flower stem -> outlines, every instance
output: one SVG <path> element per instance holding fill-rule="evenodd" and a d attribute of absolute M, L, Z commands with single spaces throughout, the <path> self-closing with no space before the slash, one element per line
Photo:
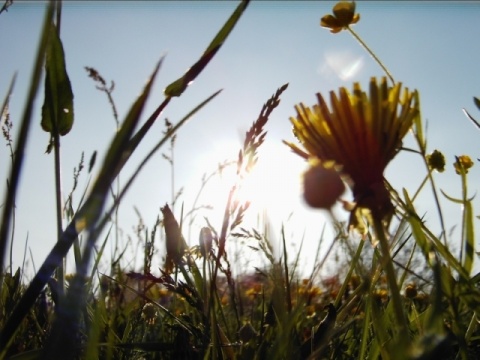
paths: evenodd
<path fill-rule="evenodd" d="M 388 285 L 389 285 L 394 314 L 396 319 L 399 337 L 402 338 L 408 328 L 399 288 L 397 282 L 392 259 L 390 253 L 390 247 L 386 238 L 384 226 L 378 213 L 372 211 L 373 219 L 373 224 L 377 239 L 379 240 L 382 254 L 382 266 L 386 272 Z"/>
<path fill-rule="evenodd" d="M 352 35 L 364 48 L 380 66 L 384 71 L 387 75 L 391 81 L 393 85 L 395 85 L 395 81 L 393 77 L 389 71 L 386 67 L 382 62 L 373 52 L 367 45 L 359 36 L 355 31 L 348 26 L 346 28 Z"/>

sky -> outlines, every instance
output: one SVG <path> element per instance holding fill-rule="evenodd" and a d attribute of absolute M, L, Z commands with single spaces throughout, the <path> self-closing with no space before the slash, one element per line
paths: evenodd
<path fill-rule="evenodd" d="M 289 84 L 266 126 L 268 132 L 265 143 L 259 150 L 259 162 L 246 191 L 253 203 L 246 222 L 262 227 L 267 213 L 271 242 L 278 244 L 283 223 L 287 241 L 294 251 L 299 250 L 303 238 L 302 260 L 308 273 L 323 229 L 332 234 L 331 218 L 325 211 L 308 209 L 302 200 L 300 178 L 306 165 L 283 144 L 281 140 L 294 140 L 289 117 L 295 115 L 294 104 L 314 105 L 316 92 L 324 94 L 343 86 L 351 90 L 353 82 L 359 82 L 366 90 L 370 78 L 384 76 L 382 70 L 347 31 L 333 34 L 319 25 L 321 16 L 331 12 L 335 1 L 252 1 L 219 52 L 181 97 L 172 100 L 120 176 L 121 184 L 162 136 L 165 117 L 174 124 L 215 91 L 223 89 L 220 95 L 199 112 L 178 133 L 174 151 L 175 190 L 184 189 L 174 210 L 179 217 L 182 202 L 186 213 L 191 208 L 201 187 L 202 174 L 212 173 L 221 161 L 235 160 L 248 128 L 257 117 L 263 104 L 284 84 Z M 145 120 L 163 99 L 163 89 L 179 77 L 195 62 L 236 7 L 238 1 L 191 2 L 145 1 L 95 2 L 67 1 L 63 4 L 61 32 L 68 72 L 74 93 L 75 122 L 71 132 L 61 139 L 63 195 L 68 195 L 73 183 L 73 169 L 78 166 L 83 151 L 87 165 L 93 152 L 98 151 L 98 160 L 91 174 L 83 170 L 74 199 L 77 203 L 88 182 L 93 180 L 117 127 L 105 93 L 96 90 L 84 67 L 93 67 L 108 81 L 115 81 L 113 96 L 121 121 L 161 57 L 165 58 L 144 113 Z M 451 166 L 456 155 L 466 154 L 478 159 L 480 133 L 464 115 L 462 107 L 480 119 L 480 113 L 473 103 L 472 96 L 480 96 L 479 70 L 480 2 L 462 2 L 358 1 L 356 7 L 362 18 L 353 28 L 385 64 L 398 82 L 420 92 L 422 116 L 427 125 L 428 151 L 441 150 L 447 158 L 447 170 L 436 177 L 438 186 L 452 196 L 461 196 L 460 179 Z M 53 157 L 44 153 L 50 137 L 40 128 L 40 114 L 44 96 L 42 87 L 38 94 L 17 203 L 13 255 L 14 268 L 21 266 L 26 249 L 27 269 L 38 268 L 56 240 Z M 0 97 L 5 98 L 13 74 L 18 74 L 10 105 L 14 135 L 19 126 L 46 6 L 43 2 L 16 2 L 0 16 Z M 121 243 L 130 242 L 133 269 L 138 240 L 135 230 L 140 218 L 150 232 L 160 212 L 160 207 L 172 201 L 171 169 L 162 155 L 170 153 L 166 146 L 148 164 L 129 191 L 120 210 Z M 184 233 L 191 245 L 195 245 L 206 215 L 218 230 L 232 177 L 227 174 L 221 179 L 217 178 L 205 187 L 197 204 L 212 204 L 215 209 L 199 211 L 195 223 Z M 385 176 L 397 188 L 414 192 L 424 178 L 425 170 L 418 156 L 403 151 L 389 164 Z M 418 211 L 432 227 L 438 229 L 438 221 L 431 194 L 427 188 L 416 202 Z M 461 209 L 442 198 L 448 229 L 454 229 L 461 221 Z M 0 150 L 0 176 L 6 184 L 10 166 L 8 147 L 1 145 Z M 476 163 L 469 175 L 471 193 L 479 188 L 480 164 Z M 347 215 L 340 209 L 334 209 L 339 219 L 346 219 Z M 403 144 L 414 147 L 412 136 L 408 135 Z M 458 231 L 452 235 L 452 243 L 458 242 Z"/>

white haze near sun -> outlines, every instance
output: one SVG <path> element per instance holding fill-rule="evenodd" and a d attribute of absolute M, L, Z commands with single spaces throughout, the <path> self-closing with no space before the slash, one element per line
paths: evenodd
<path fill-rule="evenodd" d="M 366 90 L 371 76 L 383 76 L 381 69 L 347 31 L 335 35 L 319 26 L 319 17 L 331 12 L 334 1 L 278 2 L 253 1 L 217 55 L 181 97 L 172 101 L 120 175 L 120 184 L 124 183 L 144 156 L 163 135 L 165 117 L 175 123 L 216 90 L 223 89 L 220 95 L 199 112 L 179 131 L 175 145 L 175 192 L 184 189 L 174 208 L 177 217 L 190 211 L 201 186 L 202 175 L 211 173 L 223 161 L 236 159 L 249 126 L 256 120 L 262 106 L 281 85 L 290 83 L 266 126 L 267 137 L 258 154 L 258 166 L 247 180 L 240 197 L 252 202 L 242 227 L 267 231 L 277 257 L 282 255 L 282 225 L 290 262 L 302 247 L 298 271 L 308 275 L 312 270 L 315 255 L 322 233 L 325 239 L 319 252 L 324 255 L 333 237 L 332 219 L 327 212 L 306 208 L 301 195 L 301 174 L 307 165 L 283 144 L 282 140 L 294 141 L 289 118 L 295 115 L 294 105 L 300 102 L 313 106 L 317 91 L 325 95 L 341 86 L 351 89 L 355 80 Z M 105 94 L 99 92 L 84 70 L 85 65 L 96 68 L 107 81 L 116 81 L 113 95 L 121 121 L 159 59 L 166 55 L 144 114 L 144 120 L 163 99 L 162 90 L 195 62 L 236 7 L 237 2 L 79 2 L 63 2 L 61 34 L 66 53 L 67 67 L 75 96 L 75 122 L 71 133 L 62 138 L 62 178 L 65 198 L 74 184 L 72 174 L 84 150 L 86 166 L 94 150 L 98 151 L 97 162 L 91 174 L 83 170 L 74 199 L 77 204 L 85 187 L 94 180 L 115 130 L 115 123 Z M 452 196 L 461 196 L 460 180 L 453 170 L 454 155 L 466 154 L 477 159 L 480 133 L 463 115 L 463 107 L 479 118 L 480 113 L 473 105 L 472 96 L 480 96 L 479 66 L 480 3 L 470 2 L 358 2 L 356 7 L 362 19 L 353 27 L 400 82 L 420 92 L 423 119 L 427 124 L 428 151 L 443 150 L 448 162 L 447 171 L 436 176 L 437 186 Z M 53 156 L 44 154 L 49 136 L 40 129 L 40 111 L 43 100 L 42 88 L 38 94 L 16 208 L 13 267 L 21 266 L 25 253 L 27 274 L 39 267 L 56 240 L 53 169 Z M 10 108 L 15 133 L 19 126 L 45 7 L 42 2 L 15 2 L 8 12 L 0 15 L 2 59 L 0 69 L 0 96 L 5 97 L 13 73 L 18 73 Z M 141 172 L 121 206 L 119 245 L 129 247 L 124 260 L 125 268 L 139 270 L 144 247 L 137 234 L 139 220 L 143 222 L 142 238 L 151 231 L 163 205 L 172 201 L 171 170 L 161 153 L 170 154 L 166 145 Z M 197 205 L 213 205 L 214 209 L 197 211 L 194 225 L 184 224 L 184 234 L 191 246 L 197 244 L 199 230 L 208 220 L 220 232 L 225 204 L 235 170 L 230 166 L 221 178 L 217 177 L 208 183 L 198 199 Z M 398 190 L 405 188 L 413 192 L 423 180 L 425 170 L 418 156 L 402 151 L 389 166 L 385 175 Z M 250 271 L 265 264 L 265 259 L 247 246 L 235 239 L 228 239 L 236 255 L 235 271 Z M 439 227 L 431 191 L 427 187 L 417 201 L 418 211 L 438 233 Z M 441 198 L 449 232 L 453 228 L 452 242 L 458 245 L 461 208 Z M 0 149 L 0 173 L 5 183 L 10 167 L 8 148 L 2 145 Z M 479 163 L 469 172 L 470 190 L 479 189 Z M 154 259 L 153 270 L 161 266 L 163 245 L 157 233 L 154 245 L 160 250 Z M 115 245 L 113 232 L 102 265 L 105 272 Z M 338 206 L 333 213 L 339 220 L 346 220 L 348 215 Z M 403 145 L 416 148 L 409 134 Z M 69 271 L 74 271 L 73 256 L 68 256 Z M 348 192 L 344 196 L 348 201 L 352 196 Z"/>

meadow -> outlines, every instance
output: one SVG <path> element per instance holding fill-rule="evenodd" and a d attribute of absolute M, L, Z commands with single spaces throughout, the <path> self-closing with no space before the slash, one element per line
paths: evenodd
<path fill-rule="evenodd" d="M 293 134 L 283 142 L 308 168 L 301 176 L 304 200 L 310 207 L 328 212 L 335 231 L 332 239 L 319 238 L 314 269 L 305 275 L 300 254 L 290 252 L 284 232 L 278 233 L 282 246 L 277 254 L 266 229 L 247 226 L 243 221 L 250 208 L 249 201 L 239 196 L 245 181 L 255 167 L 267 135 L 266 126 L 289 84 L 273 89 L 244 135 L 236 160 L 224 163 L 203 178 L 201 189 L 228 168 L 234 169 L 235 181 L 224 200 L 223 224 L 218 229 L 207 220 L 198 235 L 188 231 L 188 220 L 193 215 L 175 203 L 179 195 L 172 189 L 172 199 L 161 207 L 157 222 L 152 228 L 138 227 L 138 250 L 141 266 L 134 271 L 122 261 L 130 250 L 116 242 L 114 255 L 105 267 L 106 245 L 114 241 L 119 226 L 116 215 L 128 190 L 153 156 L 161 151 L 174 172 L 176 139 L 184 124 L 208 105 L 213 107 L 220 90 L 209 95 L 175 124 L 161 116 L 173 98 L 181 98 L 223 46 L 250 3 L 242 0 L 203 52 L 180 77 L 165 88 L 164 97 L 151 114 L 144 111 L 164 58 L 159 59 L 142 91 L 120 121 L 110 84 L 95 67 L 85 67 L 86 74 L 105 97 L 119 126 L 105 154 L 81 159 L 74 173 L 74 186 L 62 201 L 60 169 L 60 139 L 70 133 L 74 123 L 74 97 L 60 31 L 62 11 L 61 0 L 46 3 L 46 11 L 22 118 L 12 119 L 8 108 L 14 91 L 15 75 L 3 96 L 0 123 L 10 157 L 11 171 L 5 178 L 0 237 L 0 359 L 420 359 L 475 359 L 480 357 L 479 320 L 476 313 L 480 308 L 480 274 L 475 275 L 476 239 L 475 191 L 468 174 L 476 160 L 462 153 L 450 164 L 440 150 L 429 149 L 418 90 L 405 87 L 352 28 L 360 20 L 361 4 L 340 1 L 321 20 L 322 31 L 348 32 L 381 67 L 385 76 L 316 95 L 315 105 L 293 104 L 296 113 L 290 118 Z M 43 92 L 40 127 L 51 137 L 46 151 L 55 158 L 57 241 L 31 279 L 26 277 L 23 267 L 12 267 L 12 242 L 19 241 L 15 236 L 15 200 L 20 187 L 28 134 L 32 130 L 36 93 Z M 422 160 L 424 180 L 417 189 L 394 188 L 384 176 L 387 165 L 395 166 L 395 155 L 407 151 Z M 162 137 L 136 165 L 136 171 L 120 182 L 117 178 L 156 122 L 164 123 Z M 425 192 L 432 193 L 440 230 L 431 229 L 417 210 L 417 199 Z M 445 223 L 440 198 L 460 206 L 458 240 L 453 243 Z M 234 271 L 237 259 L 230 245 L 234 241 L 263 259 L 262 266 L 245 267 L 243 272 Z M 437 174 L 454 170 L 459 180 L 461 197 L 456 198 L 436 185 Z M 96 176 L 84 189 L 79 187 L 78 178 L 94 169 Z M 349 220 L 337 221 L 332 208 L 341 204 Z M 74 255 L 74 272 L 68 272 L 64 261 L 69 253 Z M 478 114 L 465 112 L 466 119 L 479 129 Z M 164 253 L 161 270 L 153 267 L 154 258 Z M 5 1 L 0 16 L 6 16 L 14 1 Z M 324 270 L 326 262 L 335 264 L 336 272 L 328 275 Z M 403 140 L 408 134 L 414 138 L 413 146 L 404 147 Z M 472 94 L 474 104 L 480 111 L 480 100 Z"/>

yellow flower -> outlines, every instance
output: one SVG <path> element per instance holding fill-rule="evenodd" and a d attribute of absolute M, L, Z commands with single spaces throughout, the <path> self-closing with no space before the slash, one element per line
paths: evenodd
<path fill-rule="evenodd" d="M 352 95 L 345 87 L 340 88 L 338 96 L 331 90 L 330 95 L 330 109 L 322 94 L 317 94 L 318 103 L 311 107 L 300 104 L 295 106 L 297 117 L 290 117 L 294 134 L 303 146 L 304 150 L 292 143 L 285 142 L 294 152 L 306 159 L 316 158 L 323 163 L 333 162 L 340 168 L 343 175 L 348 177 L 356 205 L 352 214 L 351 224 L 356 224 L 357 211 L 363 208 L 371 211 L 383 220 L 394 211 L 388 191 L 385 186 L 383 174 L 386 167 L 400 149 L 403 138 L 411 127 L 414 118 L 419 112 L 418 95 L 405 88 L 401 95 L 401 83 L 388 87 L 385 76 L 378 85 L 375 78 L 371 78 L 369 95 L 363 91 L 358 83 L 354 83 Z"/>
<path fill-rule="evenodd" d="M 468 155 L 463 155 L 456 157 L 456 161 L 454 164 L 455 170 L 457 174 L 463 174 L 461 173 L 467 174 L 469 169 L 474 165 L 473 161 L 471 159 Z"/>
<path fill-rule="evenodd" d="M 350 25 L 358 22 L 360 18 L 360 14 L 355 14 L 355 2 L 339 1 L 333 8 L 333 15 L 329 14 L 322 17 L 320 24 L 323 27 L 329 28 L 332 33 L 337 33 L 346 28 Z"/>

